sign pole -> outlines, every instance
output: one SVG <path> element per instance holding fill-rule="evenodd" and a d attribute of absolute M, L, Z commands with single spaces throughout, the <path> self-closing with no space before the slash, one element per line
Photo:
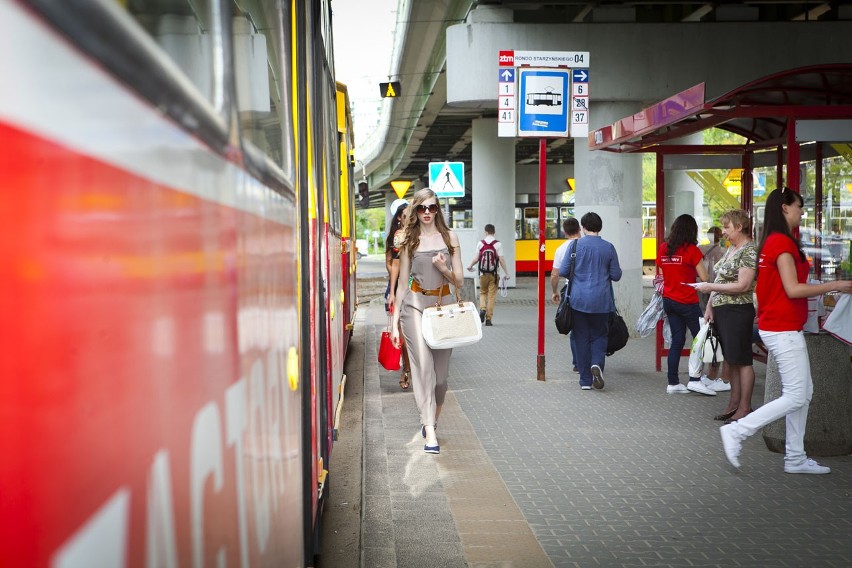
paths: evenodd
<path fill-rule="evenodd" d="M 539 173 L 539 243 L 538 266 L 538 345 L 537 368 L 537 380 L 545 381 L 544 327 L 545 285 L 544 265 L 545 261 L 545 232 L 546 178 L 546 138 L 540 138 L 539 145 L 540 156 Z"/>

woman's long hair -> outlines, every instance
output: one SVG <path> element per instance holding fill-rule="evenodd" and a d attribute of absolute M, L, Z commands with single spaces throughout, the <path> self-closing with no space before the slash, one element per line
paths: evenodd
<path fill-rule="evenodd" d="M 806 257 L 799 239 L 794 236 L 783 213 L 783 205 L 791 205 L 797 202 L 803 207 L 804 203 L 801 194 L 786 187 L 772 191 L 766 199 L 764 219 L 757 255 L 759 259 L 765 242 L 772 233 L 779 233 L 791 239 L 795 244 L 799 252 L 801 261 L 806 261 Z"/>
<path fill-rule="evenodd" d="M 429 188 L 425 188 L 415 192 L 410 206 L 411 210 L 405 226 L 405 238 L 400 248 L 406 250 L 410 258 L 413 258 L 414 253 L 419 245 L 419 239 L 421 230 L 417 208 L 420 205 L 426 200 L 436 196 L 435 192 Z M 443 212 L 439 204 L 437 213 L 433 214 L 435 225 L 452 256 L 455 252 L 451 243 L 450 234 L 450 230 L 443 217 Z"/>
<path fill-rule="evenodd" d="M 387 233 L 386 242 L 386 254 L 390 252 L 394 247 L 394 237 L 397 231 L 402 228 L 402 219 L 405 211 L 408 206 L 407 204 L 402 204 L 397 210 L 392 219 Z"/>
<path fill-rule="evenodd" d="M 676 218 L 671 227 L 667 242 L 667 254 L 670 256 L 676 252 L 680 247 L 686 244 L 698 244 L 698 229 L 696 221 L 691 215 L 683 214 Z"/>

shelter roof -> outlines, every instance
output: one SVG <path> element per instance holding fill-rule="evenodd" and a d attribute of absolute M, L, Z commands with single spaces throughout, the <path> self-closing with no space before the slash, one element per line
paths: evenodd
<path fill-rule="evenodd" d="M 787 142 L 788 119 L 852 119 L 852 64 L 843 63 L 802 67 L 770 75 L 746 84 L 710 101 L 706 101 L 703 83 L 681 92 L 605 127 L 593 131 L 589 136 L 589 148 L 619 152 L 644 152 L 662 149 L 660 145 L 712 127 L 720 128 L 745 137 L 748 141 L 742 148 L 757 149 L 782 145 Z"/>

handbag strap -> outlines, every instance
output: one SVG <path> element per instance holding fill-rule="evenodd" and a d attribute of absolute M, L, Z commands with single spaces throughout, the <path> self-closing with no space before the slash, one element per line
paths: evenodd
<path fill-rule="evenodd" d="M 456 299 L 459 305 L 460 306 L 464 305 L 460 297 L 458 287 L 454 282 L 449 284 L 455 289 L 455 293 Z M 440 311 L 442 304 L 443 284 L 439 288 L 438 300 L 436 302 L 436 308 Z"/>
<path fill-rule="evenodd" d="M 580 239 L 574 239 L 574 241 L 569 249 L 570 259 L 568 279 L 568 287 L 566 291 L 566 297 L 570 297 L 570 294 L 573 282 L 574 270 L 575 263 L 577 242 Z"/>
<path fill-rule="evenodd" d="M 612 281 L 610 281 L 610 285 L 611 297 L 613 302 L 613 306 L 614 312 L 618 315 L 620 315 L 618 311 L 616 302 L 614 297 L 614 293 Z"/>

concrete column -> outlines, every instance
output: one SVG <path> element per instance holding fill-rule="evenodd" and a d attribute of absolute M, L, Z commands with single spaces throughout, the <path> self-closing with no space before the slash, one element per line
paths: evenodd
<path fill-rule="evenodd" d="M 811 456 L 846 456 L 852 453 L 852 378 L 851 348 L 826 333 L 805 335 L 814 387 L 814 393 L 809 408 L 804 443 L 806 453 Z M 762 430 L 762 437 L 769 450 L 780 453 L 785 453 L 786 431 L 786 421 L 782 419 L 766 425 Z M 781 397 L 781 381 L 774 358 L 770 354 L 767 365 L 764 404 Z"/>
<path fill-rule="evenodd" d="M 635 334 L 633 326 L 644 308 L 642 290 L 642 159 L 640 154 L 619 154 L 601 151 L 589 151 L 586 138 L 575 139 L 575 214 L 579 221 L 586 212 L 595 211 L 603 220 L 602 238 L 613 243 L 616 248 L 623 273 L 621 281 L 613 284 L 619 311 L 627 323 L 631 333 Z M 640 103 L 611 103 L 594 101 L 592 105 L 593 128 L 609 124 L 641 109 Z"/>
<path fill-rule="evenodd" d="M 472 125 L 472 217 L 474 229 L 479 239 L 484 238 L 484 226 L 489 223 L 495 226 L 497 239 L 503 244 L 503 251 L 510 278 L 508 285 L 515 286 L 515 233 L 514 228 L 515 172 L 515 140 L 511 138 L 498 138 L 497 133 L 497 119 L 474 119 Z M 469 261 L 473 256 L 473 250 L 463 250 L 465 262 Z"/>
<path fill-rule="evenodd" d="M 686 171 L 679 170 L 675 171 L 667 171 L 665 175 L 666 191 L 665 214 L 666 235 L 675 218 L 683 214 L 689 214 L 695 218 L 699 226 L 699 234 L 701 229 L 704 207 L 704 200 L 703 189 L 692 180 Z M 701 133 L 697 133 L 690 136 L 679 139 L 671 144 L 680 145 L 703 145 L 703 137 Z"/>

